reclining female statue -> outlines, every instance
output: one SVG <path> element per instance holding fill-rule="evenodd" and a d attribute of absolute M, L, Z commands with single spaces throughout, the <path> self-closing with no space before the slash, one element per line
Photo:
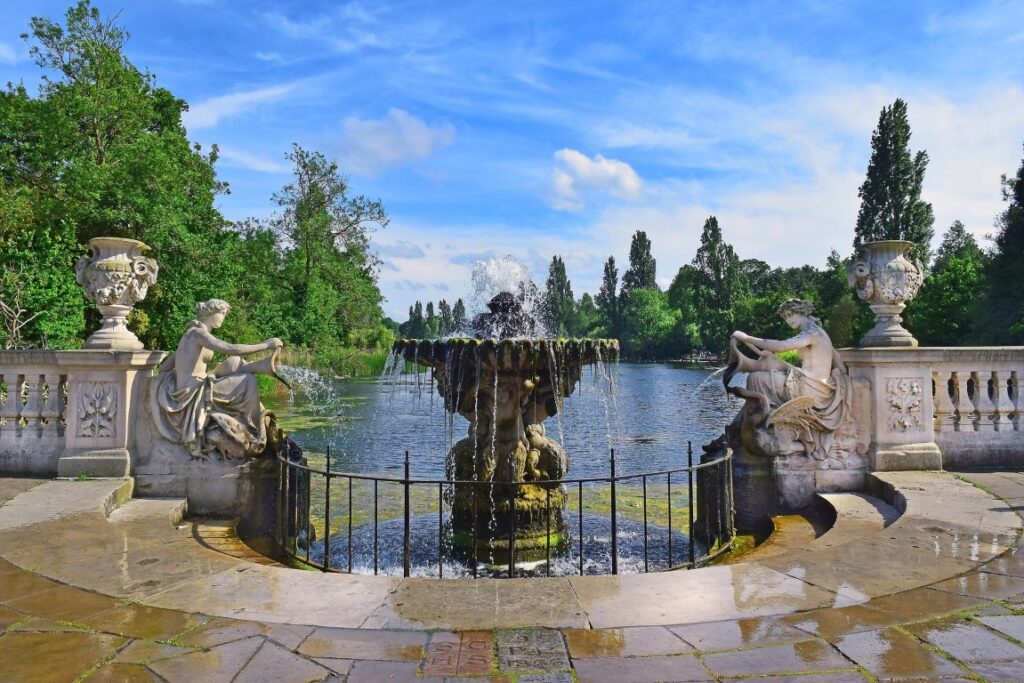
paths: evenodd
<path fill-rule="evenodd" d="M 276 337 L 257 344 L 230 344 L 216 338 L 211 331 L 220 328 L 231 306 L 223 300 L 212 299 L 195 305 L 196 318 L 190 322 L 175 351 L 161 366 L 151 399 L 154 420 L 161 435 L 186 447 L 192 458 L 205 460 L 215 453 L 219 459 L 240 460 L 260 454 L 266 446 L 267 436 L 264 418 L 267 412 L 260 402 L 256 373 L 273 374 L 273 363 L 283 343 Z M 240 356 L 267 350 L 276 351 L 269 360 L 245 363 Z M 207 364 L 216 352 L 230 356 L 211 372 L 207 372 Z"/>
<path fill-rule="evenodd" d="M 813 307 L 809 301 L 790 299 L 779 305 L 778 314 L 799 334 L 786 340 L 760 339 L 738 330 L 731 335 L 729 363 L 724 382 L 729 392 L 748 400 L 741 417 L 744 422 L 744 444 L 765 455 L 785 455 L 802 451 L 820 461 L 827 457 L 833 434 L 845 420 L 849 410 L 850 382 L 845 366 L 818 319 L 812 315 Z M 776 353 L 796 350 L 802 365 L 798 368 L 780 359 Z M 735 372 L 748 372 L 746 390 L 728 386 Z M 743 343 L 758 355 L 756 359 L 739 352 L 737 343 Z"/>

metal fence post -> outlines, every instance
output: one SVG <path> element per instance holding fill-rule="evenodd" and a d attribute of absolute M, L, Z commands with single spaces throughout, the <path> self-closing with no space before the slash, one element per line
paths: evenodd
<path fill-rule="evenodd" d="M 618 550 L 617 527 L 617 513 L 616 480 L 615 451 L 613 447 L 610 456 L 611 488 L 610 493 L 611 497 L 610 504 L 611 538 L 611 551 L 612 573 L 615 576 L 618 572 Z"/>
<path fill-rule="evenodd" d="M 410 501 L 410 463 L 408 450 L 405 451 L 404 472 L 404 524 L 403 547 L 403 577 L 410 577 L 411 560 L 410 537 L 410 524 L 411 520 Z"/>
<path fill-rule="evenodd" d="M 689 518 L 688 522 L 689 546 L 689 558 L 690 568 L 694 568 L 695 562 L 694 512 L 695 510 L 694 499 L 694 476 L 692 446 L 692 442 L 688 442 L 687 451 L 688 473 L 688 506 Z"/>
<path fill-rule="evenodd" d="M 324 571 L 328 571 L 330 567 L 330 484 L 331 480 L 330 469 L 331 464 L 330 447 L 328 443 L 326 451 L 325 476 L 325 493 L 324 516 L 324 554 L 323 567 Z"/>

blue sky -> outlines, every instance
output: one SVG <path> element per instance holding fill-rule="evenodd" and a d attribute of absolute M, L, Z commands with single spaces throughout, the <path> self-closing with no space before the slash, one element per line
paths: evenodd
<path fill-rule="evenodd" d="M 393 222 L 372 241 L 385 263 L 379 277 L 387 314 L 403 321 L 411 301 L 466 296 L 474 259 L 513 253 L 542 281 L 552 254 L 563 255 L 576 294 L 596 291 L 604 261 L 612 254 L 624 269 L 631 233 L 643 228 L 651 237 L 663 285 L 695 254 L 704 218 L 713 213 L 742 258 L 760 258 L 774 265 L 823 264 L 831 248 L 848 253 L 873 131 L 880 108 L 900 96 L 909 102 L 913 150 L 926 149 L 930 156 L 924 197 L 934 204 L 937 237 L 957 218 L 979 237 L 992 231 L 992 219 L 1002 208 L 998 178 L 1020 165 L 1024 133 L 1024 2 L 652 2 L 618 3 L 488 2 L 232 2 L 212 0 L 96 4 L 105 14 L 120 11 L 120 24 L 132 34 L 126 50 L 133 63 L 156 74 L 158 83 L 192 104 L 185 122 L 192 140 L 222 148 L 218 174 L 232 186 L 219 207 L 230 219 L 271 215 L 272 194 L 290 179 L 284 155 L 295 142 L 338 159 L 355 193 L 382 198 Z M 19 37 L 33 14 L 59 19 L 68 2 L 0 2 L 0 81 L 37 82 L 39 74 Z"/>

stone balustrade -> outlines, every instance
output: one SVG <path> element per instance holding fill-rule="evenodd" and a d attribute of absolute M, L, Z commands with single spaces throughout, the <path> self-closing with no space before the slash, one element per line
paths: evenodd
<path fill-rule="evenodd" d="M 58 352 L 41 350 L 28 351 L 9 351 L 0 353 L 0 379 L 2 383 L 2 401 L 0 405 L 0 472 L 33 475 L 51 475 L 56 472 L 58 460 L 64 449 L 66 417 L 67 374 L 57 361 Z"/>
<path fill-rule="evenodd" d="M 43 476 L 127 476 L 130 471 L 133 437 L 138 417 L 138 376 L 150 373 L 163 358 L 163 352 L 90 350 L 59 351 L 45 350 L 0 351 L 0 378 L 3 382 L 0 407 L 0 474 Z"/>
<path fill-rule="evenodd" d="M 931 363 L 934 402 L 933 417 L 935 440 L 943 454 L 945 466 L 988 466 L 1024 463 L 1024 437 L 1020 415 L 1024 402 L 1020 397 L 1020 383 L 1024 373 L 1024 348 L 945 348 Z"/>
<path fill-rule="evenodd" d="M 999 466 L 1024 463 L 1024 438 L 1021 421 L 1020 381 L 1024 374 L 1024 347 L 923 347 L 919 348 L 862 348 L 841 350 L 853 378 L 869 385 L 870 400 L 855 406 L 861 423 L 871 423 L 870 466 L 875 470 L 926 469 Z"/>

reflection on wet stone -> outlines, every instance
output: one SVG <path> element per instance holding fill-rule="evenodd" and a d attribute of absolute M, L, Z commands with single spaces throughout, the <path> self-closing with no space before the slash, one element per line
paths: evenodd
<path fill-rule="evenodd" d="M 498 666 L 501 671 L 553 671 L 569 669 L 569 663 L 562 636 L 557 630 L 547 629 L 529 629 L 527 630 L 502 630 L 497 632 Z"/>

